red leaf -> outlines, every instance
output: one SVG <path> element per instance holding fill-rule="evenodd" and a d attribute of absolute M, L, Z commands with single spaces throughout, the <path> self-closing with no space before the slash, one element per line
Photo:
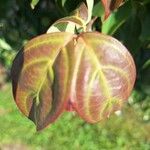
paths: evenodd
<path fill-rule="evenodd" d="M 75 46 L 71 48 L 69 55 L 70 61 L 70 67 L 73 69 L 70 75 L 71 77 L 70 90 L 71 88 L 70 95 L 70 105 L 78 112 L 80 116 L 88 122 L 93 123 L 97 122 L 104 118 L 109 116 L 113 112 L 117 110 L 121 109 L 123 102 L 127 100 L 130 94 L 134 84 L 135 78 L 135 66 L 132 58 L 128 51 L 120 42 L 113 38 L 109 36 L 98 33 L 94 33 L 88 32 L 90 33 L 84 33 L 78 36 Z"/>
<path fill-rule="evenodd" d="M 62 55 L 66 51 L 64 47 L 73 37 L 73 34 L 69 33 L 61 32 L 57 33 L 45 34 L 37 37 L 28 42 L 26 46 L 19 52 L 15 59 L 13 63 L 12 70 L 12 74 L 13 94 L 17 105 L 23 114 L 33 121 L 36 125 L 38 130 L 40 130 L 48 125 L 49 123 L 54 122 L 64 109 L 67 102 L 68 96 L 67 80 L 68 72 L 68 67 L 67 58 Z M 63 58 L 63 63 L 59 61 Z"/>

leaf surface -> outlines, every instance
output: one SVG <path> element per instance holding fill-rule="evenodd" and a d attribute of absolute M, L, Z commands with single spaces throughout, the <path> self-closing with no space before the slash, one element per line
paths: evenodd
<path fill-rule="evenodd" d="M 75 27 L 79 28 L 81 27 L 85 28 L 85 24 L 84 19 L 83 21 L 80 17 L 76 16 L 72 16 L 68 17 L 62 18 L 58 20 L 51 26 L 50 27 L 47 32 L 47 33 L 60 32 L 65 32 L 74 33 L 75 31 Z"/>
<path fill-rule="evenodd" d="M 39 0 L 32 0 L 31 3 L 31 8 L 34 9 L 37 4 L 38 4 Z"/>
<path fill-rule="evenodd" d="M 13 62 L 12 71 L 13 94 L 17 105 L 24 115 L 25 115 L 35 123 L 37 127 L 37 130 L 40 130 L 46 126 L 57 118 L 63 110 L 66 103 L 68 92 L 67 86 L 68 66 L 65 47 L 68 42 L 73 38 L 74 34 L 61 32 L 59 33 L 54 33 L 42 35 L 35 38 L 28 42 L 28 43 L 18 54 Z M 59 62 L 56 58 L 63 57 L 63 62 Z M 54 63 L 57 62 L 57 65 Z"/>
<path fill-rule="evenodd" d="M 132 58 L 128 51 L 120 42 L 113 38 L 109 36 L 98 33 L 87 33 L 80 34 L 77 40 L 77 43 L 69 57 L 71 61 L 70 66 L 75 69 L 72 72 L 70 100 L 74 109 L 78 112 L 80 116 L 88 122 L 93 123 L 97 122 L 104 118 L 109 116 L 112 112 L 120 109 L 123 103 L 129 96 L 134 84 L 135 78 L 135 66 Z"/>
<path fill-rule="evenodd" d="M 86 23 L 87 23 L 91 20 L 93 7 L 94 5 L 94 0 L 86 0 L 87 5 L 88 9 L 88 18 Z"/>

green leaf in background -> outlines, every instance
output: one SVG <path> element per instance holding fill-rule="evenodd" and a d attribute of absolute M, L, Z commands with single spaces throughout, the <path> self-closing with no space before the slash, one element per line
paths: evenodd
<path fill-rule="evenodd" d="M 148 59 L 144 64 L 142 68 L 141 72 L 143 75 L 141 78 L 141 83 L 142 81 L 141 87 L 142 89 L 146 94 L 150 96 L 150 59 Z"/>
<path fill-rule="evenodd" d="M 31 4 L 31 8 L 34 9 L 37 4 L 38 4 L 39 0 L 32 0 Z"/>
<path fill-rule="evenodd" d="M 108 19 L 105 20 L 102 25 L 102 33 L 108 34 L 110 35 L 114 34 L 117 29 L 124 23 L 131 14 L 132 6 L 131 7 L 131 2 L 129 1 L 127 2 L 121 7 L 116 11 L 111 14 Z"/>
<path fill-rule="evenodd" d="M 145 68 L 150 67 L 150 59 L 148 59 L 144 64 L 142 68 L 145 69 Z"/>
<path fill-rule="evenodd" d="M 3 49 L 8 50 L 12 50 L 11 46 L 7 43 L 4 39 L 0 38 L 0 50 Z"/>
<path fill-rule="evenodd" d="M 102 1 L 98 2 L 98 3 L 94 5 L 93 12 L 93 16 L 95 16 L 102 17 L 104 14 L 104 8 L 101 2 Z"/>
<path fill-rule="evenodd" d="M 62 13 L 67 14 L 68 13 L 66 7 L 65 9 L 65 4 L 67 0 L 55 0 L 55 2 L 57 6 L 59 9 L 59 11 L 64 12 Z"/>
<path fill-rule="evenodd" d="M 140 36 L 140 40 L 143 41 L 150 41 L 150 13 L 146 13 L 146 15 L 143 21 L 142 22 L 142 32 Z"/>
<path fill-rule="evenodd" d="M 138 54 L 139 54 L 139 52 L 141 48 L 142 43 L 141 42 L 139 38 L 139 37 L 141 33 L 141 26 L 139 17 L 134 13 L 132 13 L 128 19 L 127 18 L 126 23 L 121 26 L 114 35 L 116 38 L 121 40 L 124 44 L 128 46 L 128 48 L 130 51 L 134 56 Z M 126 32 L 129 31 L 131 32 Z M 136 59 L 138 58 L 137 56 Z"/>
<path fill-rule="evenodd" d="M 55 0 L 55 4 L 56 4 L 58 9 L 63 16 L 64 17 L 70 15 L 70 13 L 78 7 L 81 3 L 82 2 L 84 1 L 78 0 Z"/>
<path fill-rule="evenodd" d="M 12 48 L 9 44 L 10 43 L 7 43 L 5 39 L 1 38 L 0 39 L 0 63 L 2 63 L 7 69 L 11 67 L 11 64 L 14 57 L 15 52 L 14 52 Z"/>

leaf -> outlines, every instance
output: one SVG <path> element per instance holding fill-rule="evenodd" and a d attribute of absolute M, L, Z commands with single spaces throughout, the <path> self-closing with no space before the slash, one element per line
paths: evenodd
<path fill-rule="evenodd" d="M 88 20 L 88 9 L 86 5 L 84 5 L 86 4 L 82 2 L 76 10 L 72 12 L 74 13 L 70 14 L 73 16 L 77 16 L 76 17 L 81 19 L 81 21 L 82 19 L 85 25 Z"/>
<path fill-rule="evenodd" d="M 74 68 L 73 72 L 70 74 L 71 78 L 71 85 L 70 100 L 69 104 L 71 104 L 73 108 L 77 111 L 82 118 L 91 123 L 95 123 L 106 117 L 108 117 L 112 112 L 120 109 L 123 103 L 123 102 L 127 100 L 130 94 L 134 84 L 135 78 L 135 65 L 131 56 L 128 51 L 120 42 L 113 38 L 109 36 L 98 33 L 88 32 L 90 33 L 83 33 L 79 35 L 77 39 L 76 46 L 72 46 L 70 53 L 68 54 L 70 59 L 70 68 Z"/>
<path fill-rule="evenodd" d="M 132 7 L 130 1 L 128 2 L 126 2 L 123 6 L 118 9 L 118 11 L 112 13 L 107 20 L 104 21 L 102 25 L 102 33 L 108 34 L 110 35 L 114 34 L 117 29 L 128 19 L 131 14 Z"/>
<path fill-rule="evenodd" d="M 13 49 L 11 47 L 4 39 L 0 38 L 0 49 L 3 49 L 9 51 Z"/>
<path fill-rule="evenodd" d="M 32 0 L 31 4 L 31 8 L 34 9 L 37 4 L 38 4 L 39 0 Z"/>
<path fill-rule="evenodd" d="M 67 25 L 70 24 L 71 24 L 71 22 L 67 23 L 69 22 L 64 22 L 62 23 L 63 22 L 54 24 L 51 26 L 50 27 L 47 31 L 47 33 L 60 32 L 65 32 L 67 28 Z M 71 30 L 67 31 L 72 33 L 73 32 L 74 34 L 74 29 L 73 30 L 73 31 Z"/>
<path fill-rule="evenodd" d="M 86 24 L 88 17 L 88 11 L 86 5 L 83 3 L 81 3 L 79 7 L 74 11 L 73 12 L 71 16 L 65 17 L 58 20 L 53 24 L 50 27 L 47 31 L 47 33 L 58 32 L 66 32 L 75 33 L 77 28 L 78 31 L 81 28 L 83 28 L 83 30 L 86 30 Z"/>
<path fill-rule="evenodd" d="M 118 37 L 116 38 L 121 40 L 119 41 L 123 41 L 124 45 L 127 45 L 129 50 L 130 50 L 137 60 L 139 58 L 135 55 L 139 55 L 139 51 L 141 48 L 142 44 L 140 40 L 139 41 L 139 37 L 141 33 L 141 23 L 139 18 L 136 14 L 132 13 L 131 14 L 124 24 L 119 28 L 118 29 L 115 33 L 115 37 Z M 130 32 L 127 32 L 128 31 Z"/>
<path fill-rule="evenodd" d="M 150 67 L 150 59 L 148 59 L 144 64 L 142 67 L 142 69 L 146 69 L 146 68 Z"/>
<path fill-rule="evenodd" d="M 102 1 L 98 2 L 98 3 L 94 5 L 93 12 L 93 16 L 95 16 L 102 17 L 104 13 L 104 8 L 101 2 Z"/>
<path fill-rule="evenodd" d="M 87 23 L 91 20 L 93 7 L 94 5 L 94 0 L 86 0 L 87 5 L 88 9 L 88 18 L 86 23 Z"/>
<path fill-rule="evenodd" d="M 145 15 L 143 20 L 142 21 L 142 32 L 140 36 L 140 40 L 143 41 L 150 41 L 150 32 L 149 28 L 150 24 L 150 15 L 148 11 Z"/>
<path fill-rule="evenodd" d="M 13 94 L 17 105 L 23 114 L 25 115 L 35 123 L 37 127 L 37 131 L 42 129 L 57 118 L 63 110 L 68 96 L 67 81 L 68 83 L 68 61 L 67 59 L 65 45 L 73 38 L 73 34 L 60 32 L 62 33 L 54 33 L 42 35 L 35 38 L 28 42 L 26 46 L 19 52 L 15 59 L 13 63 L 12 70 L 12 74 Z M 59 62 L 56 57 L 63 59 L 63 63 Z M 54 63 L 57 62 L 57 64 Z"/>
<path fill-rule="evenodd" d="M 75 27 L 79 28 L 83 28 L 87 27 L 85 25 L 84 19 L 83 21 L 80 17 L 76 16 L 72 16 L 68 17 L 62 18 L 58 20 L 53 24 L 52 24 L 48 30 L 47 29 L 47 33 L 58 32 L 66 32 L 75 33 Z"/>
<path fill-rule="evenodd" d="M 120 7 L 120 6 L 123 2 L 123 0 L 102 0 L 102 3 L 104 7 L 105 11 L 105 15 L 104 19 L 107 19 L 109 16 L 111 12 L 112 11 L 117 8 Z"/>
<path fill-rule="evenodd" d="M 70 13 L 74 10 L 82 3 L 81 0 L 55 0 L 55 4 L 58 6 L 58 10 L 61 11 L 61 12 L 63 16 L 67 16 L 71 14 Z"/>

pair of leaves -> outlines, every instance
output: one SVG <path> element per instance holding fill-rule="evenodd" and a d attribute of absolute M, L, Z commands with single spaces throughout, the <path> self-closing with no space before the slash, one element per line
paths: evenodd
<path fill-rule="evenodd" d="M 98 122 L 120 108 L 124 100 L 127 100 L 133 87 L 135 79 L 135 66 L 132 57 L 124 46 L 114 38 L 95 32 L 88 32 L 76 35 L 76 34 L 64 32 L 59 32 L 55 33 L 50 33 L 39 36 L 31 40 L 25 46 L 18 54 L 13 62 L 12 71 L 13 94 L 17 105 L 23 114 L 33 121 L 36 125 L 38 131 L 44 128 L 49 124 L 53 122 L 67 109 L 73 109 L 86 121 L 92 123 Z"/>

